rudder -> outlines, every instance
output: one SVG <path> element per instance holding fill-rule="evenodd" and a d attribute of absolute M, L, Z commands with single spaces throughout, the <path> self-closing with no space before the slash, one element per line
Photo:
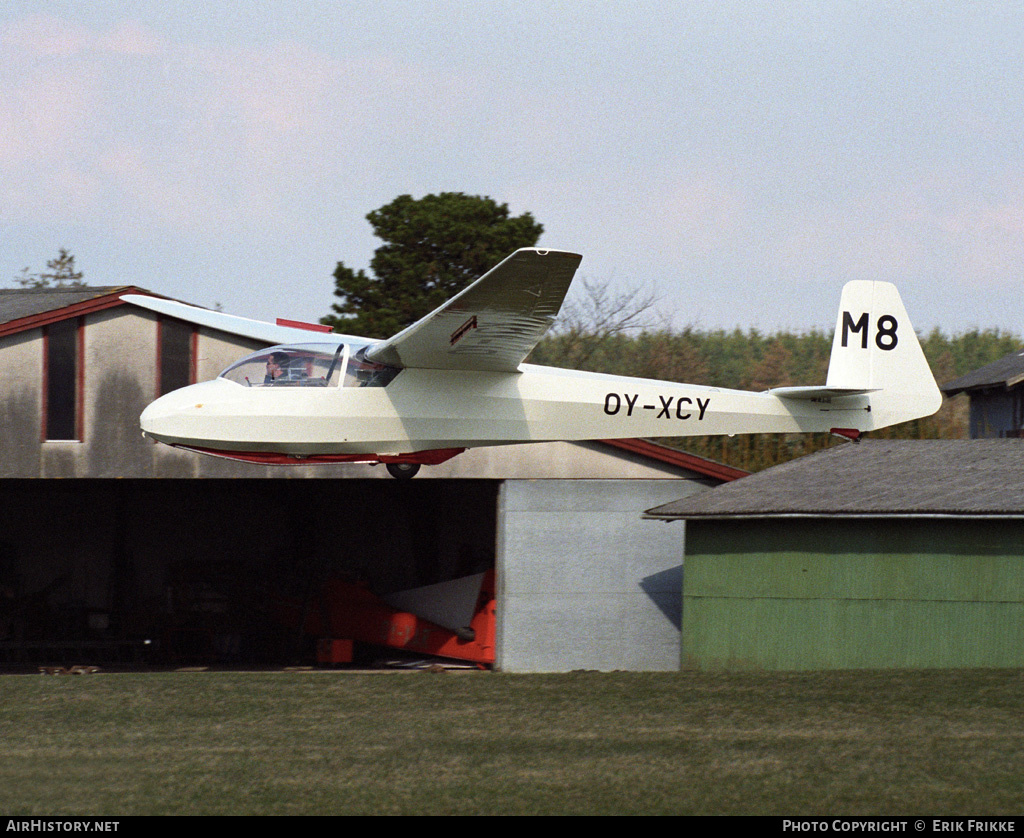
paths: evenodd
<path fill-rule="evenodd" d="M 942 397 L 895 286 L 890 283 L 877 281 L 850 281 L 843 289 L 830 358 L 827 382 L 829 388 L 870 391 L 872 427 L 878 428 L 934 414 L 942 403 Z"/>

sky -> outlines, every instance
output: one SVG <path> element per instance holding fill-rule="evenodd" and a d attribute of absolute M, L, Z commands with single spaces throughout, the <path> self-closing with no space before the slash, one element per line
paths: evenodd
<path fill-rule="evenodd" d="M 841 288 L 851 278 L 895 281 L 917 331 L 995 328 L 1024 334 L 1020 299 L 1024 264 L 1024 5 L 1016 2 L 801 2 L 618 0 L 245 0 L 241 2 L 4 2 L 0 7 L 0 286 L 11 286 L 24 267 L 37 272 L 66 247 L 91 285 L 138 285 L 175 298 L 248 317 L 316 321 L 331 310 L 334 266 L 366 267 L 379 244 L 364 216 L 398 196 L 453 192 L 490 196 L 517 214 L 530 212 L 545 228 L 540 245 L 584 254 L 578 276 L 620 292 L 639 288 L 658 297 L 661 321 L 701 328 L 831 329 Z"/>

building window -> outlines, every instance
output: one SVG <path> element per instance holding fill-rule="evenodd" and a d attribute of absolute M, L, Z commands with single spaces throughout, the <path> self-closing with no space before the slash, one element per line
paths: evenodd
<path fill-rule="evenodd" d="M 160 396 L 195 382 L 195 351 L 196 330 L 194 326 L 178 320 L 163 318 L 159 319 L 158 345 L 158 370 L 157 395 Z"/>
<path fill-rule="evenodd" d="M 82 326 L 79 317 L 49 324 L 44 328 L 45 379 L 44 440 L 78 440 L 82 438 L 81 423 Z"/>

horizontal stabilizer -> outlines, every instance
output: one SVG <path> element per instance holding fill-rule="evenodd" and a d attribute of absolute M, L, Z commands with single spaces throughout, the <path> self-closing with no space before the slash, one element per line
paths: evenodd
<path fill-rule="evenodd" d="M 802 400 L 828 399 L 849 396 L 867 395 L 878 390 L 872 389 L 858 389 L 838 387 L 831 387 L 827 386 L 800 386 L 772 388 L 768 392 L 772 395 L 787 399 Z"/>

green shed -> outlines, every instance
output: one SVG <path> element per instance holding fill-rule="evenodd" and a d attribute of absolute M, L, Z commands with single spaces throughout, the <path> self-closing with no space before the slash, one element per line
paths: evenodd
<path fill-rule="evenodd" d="M 683 668 L 786 670 L 884 668 L 1024 667 L 1024 439 L 872 441 L 839 446 L 647 511 L 646 518 L 686 522 L 682 620 L 682 664 Z"/>

